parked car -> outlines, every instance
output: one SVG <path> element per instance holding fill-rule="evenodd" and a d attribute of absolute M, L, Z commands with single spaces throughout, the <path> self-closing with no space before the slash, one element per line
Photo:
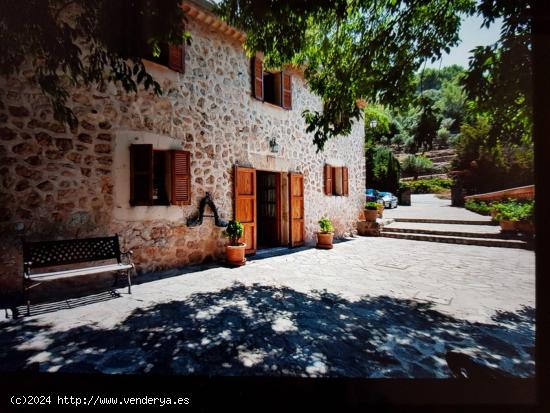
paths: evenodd
<path fill-rule="evenodd" d="M 385 208 L 391 209 L 392 208 L 396 208 L 398 204 L 398 198 L 390 192 L 378 192 L 379 198 L 380 199 L 381 199 L 383 203 Z"/>
<path fill-rule="evenodd" d="M 379 193 L 377 190 L 370 188 L 368 189 L 366 189 L 366 202 L 374 202 L 378 201 L 379 197 Z"/>

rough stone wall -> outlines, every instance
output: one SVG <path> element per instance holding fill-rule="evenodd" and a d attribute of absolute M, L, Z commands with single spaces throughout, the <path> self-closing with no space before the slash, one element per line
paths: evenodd
<path fill-rule="evenodd" d="M 196 212 L 200 200 L 207 191 L 211 193 L 222 217 L 229 220 L 232 216 L 233 200 L 232 168 L 236 163 L 266 170 L 304 173 L 306 233 L 306 242 L 313 243 L 319 218 L 326 215 L 334 221 L 337 237 L 352 231 L 364 199 L 363 192 L 365 180 L 362 124 L 358 121 L 351 135 L 329 141 L 324 152 L 317 154 L 311 136 L 307 135 L 301 114 L 304 109 L 320 109 L 320 99 L 308 91 L 300 74 L 292 76 L 293 109 L 289 111 L 251 98 L 250 64 L 239 43 L 229 41 L 220 33 L 191 20 L 189 26 L 194 41 L 186 50 L 186 73 L 180 74 L 153 63 L 147 65 L 166 93 L 159 98 L 144 89 L 135 94 L 128 94 L 111 85 L 101 90 L 93 87 L 76 89 L 71 93 L 70 104 L 81 121 L 75 131 L 53 120 L 52 110 L 46 98 L 29 84 L 30 70 L 15 78 L 0 78 L 0 218 L 2 271 L 0 285 L 20 286 L 21 272 L 20 246 L 15 240 L 23 235 L 30 239 L 50 239 L 119 233 L 124 247 L 132 248 L 139 271 L 151 271 L 219 258 L 223 253 L 222 229 L 214 226 L 212 219 L 206 218 L 201 227 L 187 228 L 185 219 Z M 192 160 L 192 205 L 183 207 L 169 206 L 129 207 L 129 143 L 153 143 L 156 148 L 190 150 Z M 349 170 L 349 197 L 326 196 L 323 192 L 323 167 L 325 163 L 348 166 Z M 269 140 L 274 137 L 280 145 L 280 152 L 275 155 L 269 152 Z"/>

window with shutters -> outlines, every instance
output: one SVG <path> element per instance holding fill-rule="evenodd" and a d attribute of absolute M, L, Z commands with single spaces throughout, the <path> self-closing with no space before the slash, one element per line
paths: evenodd
<path fill-rule="evenodd" d="M 326 164 L 324 167 L 324 194 L 331 196 L 349 196 L 349 186 L 348 167 L 339 167 L 333 166 Z"/>
<path fill-rule="evenodd" d="M 130 175 L 131 179 L 130 202 L 131 206 L 173 205 L 189 205 L 191 201 L 191 192 L 190 155 L 189 151 L 169 150 L 154 150 L 151 144 L 130 145 Z"/>
<path fill-rule="evenodd" d="M 149 48 L 146 48 L 141 57 L 156 63 L 167 67 L 177 72 L 184 73 L 185 65 L 185 44 L 183 41 L 182 44 L 178 45 L 160 44 L 160 55 L 155 56 Z"/>
<path fill-rule="evenodd" d="M 251 61 L 252 71 L 252 94 L 256 99 L 290 110 L 292 107 L 292 82 L 290 73 L 286 71 L 272 72 L 263 70 L 263 62 L 259 56 L 254 56 Z"/>

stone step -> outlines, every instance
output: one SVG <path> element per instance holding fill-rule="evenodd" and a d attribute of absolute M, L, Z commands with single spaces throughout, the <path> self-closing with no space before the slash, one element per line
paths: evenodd
<path fill-rule="evenodd" d="M 420 218 L 394 218 L 394 222 L 409 222 L 422 223 L 445 224 L 472 225 L 498 225 L 498 223 L 494 222 L 489 219 L 483 220 L 462 220 L 442 219 Z"/>
<path fill-rule="evenodd" d="M 517 240 L 524 240 L 516 235 L 490 231 L 491 232 L 471 232 L 448 230 L 442 230 L 426 228 L 405 228 L 390 226 L 384 227 L 382 231 L 387 232 L 399 233 L 424 234 L 440 236 L 464 237 L 494 239 Z"/>
<path fill-rule="evenodd" d="M 532 250 L 534 247 L 532 242 L 514 239 L 507 240 L 503 239 L 495 239 L 451 236 L 414 233 L 391 232 L 384 230 L 379 235 L 383 237 L 412 240 L 432 242 L 450 243 L 454 244 L 471 245 L 494 247 L 515 248 Z"/>

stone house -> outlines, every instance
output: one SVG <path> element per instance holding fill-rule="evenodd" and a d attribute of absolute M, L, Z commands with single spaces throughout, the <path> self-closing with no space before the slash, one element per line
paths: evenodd
<path fill-rule="evenodd" d="M 82 87 L 72 90 L 69 103 L 80 120 L 78 128 L 72 130 L 54 120 L 49 102 L 29 81 L 32 71 L 24 71 L 20 77 L 0 78 L 0 227 L 1 287 L 20 289 L 22 274 L 21 249 L 18 239 L 23 236 L 30 240 L 56 239 L 118 234 L 123 247 L 134 250 L 134 260 L 139 271 L 155 271 L 222 258 L 225 243 L 208 207 L 201 225 L 188 226 L 186 221 L 195 217 L 201 200 L 209 193 L 222 219 L 229 220 L 235 216 L 244 223 L 248 254 L 267 246 L 294 246 L 314 243 L 318 220 L 324 215 L 333 220 L 337 237 L 353 232 L 364 201 L 365 176 L 362 122 L 354 124 L 352 135 L 328 141 L 324 151 L 317 153 L 301 115 L 305 108 L 318 110 L 322 107 L 320 99 L 308 90 L 301 72 L 295 69 L 274 73 L 263 70 L 260 53 L 250 60 L 242 49 L 244 34 L 222 22 L 201 2 L 186 1 L 183 6 L 189 18 L 188 29 L 192 37 L 192 44 L 170 49 L 163 62 L 145 61 L 148 69 L 166 92 L 160 97 L 142 89 L 137 93 L 126 93 L 112 84 L 103 89 Z"/>

